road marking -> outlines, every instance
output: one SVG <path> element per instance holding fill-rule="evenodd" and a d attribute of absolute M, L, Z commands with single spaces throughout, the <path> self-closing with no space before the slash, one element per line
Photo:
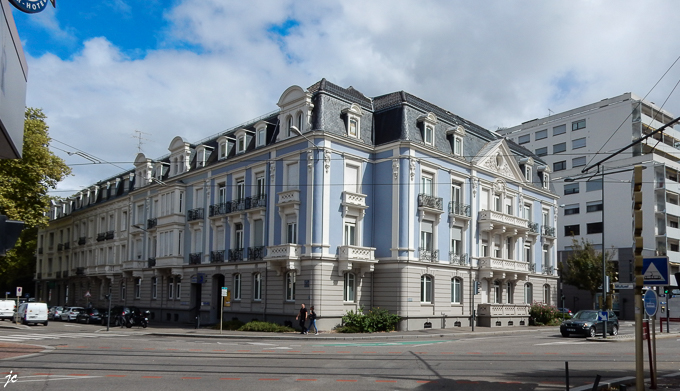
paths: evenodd
<path fill-rule="evenodd" d="M 264 381 L 278 381 L 281 379 L 277 378 L 261 378 L 257 380 Z"/>
<path fill-rule="evenodd" d="M 16 380 L 17 383 L 32 382 L 44 382 L 49 381 L 70 380 L 76 380 L 98 378 L 102 376 L 82 376 L 60 375 L 45 375 L 43 376 L 24 376 Z M 36 377 L 36 380 L 31 378 Z"/>
<path fill-rule="evenodd" d="M 317 381 L 317 379 L 296 379 L 296 381 Z"/>
<path fill-rule="evenodd" d="M 397 383 L 397 381 L 395 380 L 376 380 L 376 382 L 383 383 Z"/>
<path fill-rule="evenodd" d="M 538 346 L 555 345 L 571 345 L 583 344 L 587 344 L 591 343 L 586 341 L 582 342 L 577 342 L 563 341 L 559 341 L 557 342 L 552 342 L 546 343 L 534 344 L 534 346 Z"/>
<path fill-rule="evenodd" d="M 106 375 L 106 377 L 125 377 L 128 375 Z"/>
<path fill-rule="evenodd" d="M 200 379 L 203 377 L 181 377 L 181 379 Z"/>
<path fill-rule="evenodd" d="M 240 380 L 240 378 L 220 378 L 220 380 Z"/>
<path fill-rule="evenodd" d="M 336 379 L 337 382 L 357 382 L 357 380 L 349 379 Z"/>
<path fill-rule="evenodd" d="M 163 378 L 160 376 L 142 376 L 142 378 L 157 379 Z"/>
<path fill-rule="evenodd" d="M 358 347 L 381 346 L 402 346 L 406 345 L 421 346 L 435 344 L 451 342 L 451 340 L 447 340 L 445 341 L 414 341 L 392 342 L 386 342 L 364 343 L 333 343 L 329 344 L 313 345 L 316 346 L 324 346 L 347 347 Z"/>
<path fill-rule="evenodd" d="M 9 342 L 13 342 L 31 340 L 29 341 L 38 340 L 67 338 L 95 338 L 118 337 L 127 336 L 123 334 L 111 334 L 89 333 L 55 333 L 37 334 L 34 333 L 30 334 L 22 334 L 0 335 L 0 341 Z"/>

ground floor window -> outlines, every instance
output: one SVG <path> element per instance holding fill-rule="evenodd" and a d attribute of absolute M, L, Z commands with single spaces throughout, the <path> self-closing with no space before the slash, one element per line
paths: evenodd
<path fill-rule="evenodd" d="M 421 303 L 427 303 L 432 304 L 432 277 L 424 274 L 421 278 Z"/>
<path fill-rule="evenodd" d="M 296 277 L 295 272 L 290 272 L 286 273 L 286 296 L 285 296 L 287 301 L 294 301 L 295 299 L 295 291 Z"/>
<path fill-rule="evenodd" d="M 345 273 L 344 278 L 344 295 L 343 300 L 346 302 L 355 302 L 355 275 L 352 273 Z"/>
<path fill-rule="evenodd" d="M 261 273 L 255 273 L 253 276 L 253 299 L 256 300 L 261 300 L 262 298 L 262 280 Z"/>
<path fill-rule="evenodd" d="M 551 287 L 549 284 L 545 284 L 547 285 L 544 285 L 544 293 L 543 295 L 544 303 L 550 305 L 551 303 Z"/>
<path fill-rule="evenodd" d="M 533 304 L 533 286 L 531 283 L 527 283 L 526 285 L 525 283 L 525 303 L 528 304 Z"/>
<path fill-rule="evenodd" d="M 451 281 L 451 303 L 458 304 L 462 303 L 462 280 L 459 278 L 453 278 Z"/>
<path fill-rule="evenodd" d="M 241 300 L 241 275 L 242 274 L 238 273 L 233 275 L 233 287 L 234 285 L 233 292 L 233 300 Z"/>

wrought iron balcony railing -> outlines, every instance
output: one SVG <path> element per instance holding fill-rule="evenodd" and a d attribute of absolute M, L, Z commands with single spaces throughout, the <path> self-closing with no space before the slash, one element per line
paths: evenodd
<path fill-rule="evenodd" d="M 228 252 L 228 261 L 230 262 L 243 261 L 243 248 L 239 248 L 241 249 L 230 249 Z"/>
<path fill-rule="evenodd" d="M 543 274 L 549 275 L 553 275 L 554 269 L 554 267 L 552 266 L 545 266 L 543 269 Z"/>
<path fill-rule="evenodd" d="M 63 245 L 63 249 L 65 250 L 69 250 L 70 248 L 70 244 L 69 242 L 65 242 Z"/>
<path fill-rule="evenodd" d="M 78 245 L 85 245 L 86 243 L 86 237 L 79 237 L 78 241 Z"/>
<path fill-rule="evenodd" d="M 98 233 L 96 239 L 98 242 L 106 240 L 106 233 L 104 232 L 102 233 Z"/>
<path fill-rule="evenodd" d="M 111 231 L 107 231 L 105 234 L 105 239 L 107 240 L 114 239 L 114 232 L 112 229 Z"/>
<path fill-rule="evenodd" d="M 198 208 L 194 209 L 188 210 L 187 215 L 187 219 L 188 221 L 192 221 L 202 219 L 204 218 L 204 208 Z"/>
<path fill-rule="evenodd" d="M 60 242 L 57 246 L 57 251 L 62 251 L 63 249 L 63 244 L 61 243 Z"/>
<path fill-rule="evenodd" d="M 189 256 L 189 264 L 192 265 L 197 265 L 201 264 L 202 252 L 198 252 L 200 253 L 190 253 Z"/>
<path fill-rule="evenodd" d="M 231 212 L 231 203 L 229 202 L 224 202 L 222 203 L 214 204 L 209 206 L 209 216 L 211 217 L 226 214 Z"/>
<path fill-rule="evenodd" d="M 541 228 L 541 233 L 544 237 L 545 236 L 555 237 L 555 229 L 556 228 L 545 225 L 542 225 Z"/>
<path fill-rule="evenodd" d="M 463 204 L 458 202 L 454 202 L 452 201 L 450 202 L 449 203 L 449 213 L 452 214 L 462 216 L 471 217 L 471 206 L 467 204 Z"/>
<path fill-rule="evenodd" d="M 149 257 L 147 261 L 147 266 L 148 268 L 152 268 L 156 266 L 156 258 L 152 257 Z"/>
<path fill-rule="evenodd" d="M 157 225 L 157 218 L 147 219 L 147 229 L 152 229 L 156 227 Z"/>
<path fill-rule="evenodd" d="M 429 250 L 425 248 L 419 248 L 419 259 L 420 261 L 431 262 L 437 262 L 438 260 L 438 255 L 439 251 L 437 250 Z"/>
<path fill-rule="evenodd" d="M 529 271 L 533 273 L 537 272 L 536 271 L 536 264 L 532 263 L 529 263 L 528 268 Z"/>
<path fill-rule="evenodd" d="M 224 260 L 225 250 L 219 250 L 217 251 L 211 251 L 211 255 L 210 262 L 213 263 L 220 263 L 224 262 Z"/>
<path fill-rule="evenodd" d="M 439 210 L 443 210 L 443 198 L 439 197 L 436 197 L 422 193 L 418 195 L 418 207 L 425 207 Z"/>
<path fill-rule="evenodd" d="M 531 233 L 539 234 L 539 224 L 537 223 L 528 222 L 528 227 Z"/>
<path fill-rule="evenodd" d="M 74 274 L 79 275 L 85 275 L 85 267 L 77 267 L 76 269 L 76 273 Z"/>
<path fill-rule="evenodd" d="M 262 260 L 264 257 L 265 250 L 265 246 L 254 246 L 256 247 L 252 247 L 248 248 L 248 259 L 251 260 Z"/>
<path fill-rule="evenodd" d="M 251 208 L 266 207 L 266 194 L 262 194 L 254 196 L 248 198 L 249 202 L 249 205 L 247 205 L 247 208 Z"/>
<path fill-rule="evenodd" d="M 449 259 L 452 265 L 468 265 L 470 264 L 470 260 L 468 256 L 468 254 L 456 254 L 450 251 L 449 255 Z"/>

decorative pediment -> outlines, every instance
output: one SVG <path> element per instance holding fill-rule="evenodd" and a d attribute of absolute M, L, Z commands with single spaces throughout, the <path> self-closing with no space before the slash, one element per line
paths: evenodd
<path fill-rule="evenodd" d="M 506 142 L 503 138 L 486 144 L 480 151 L 477 156 L 473 159 L 472 164 L 482 169 L 516 182 L 524 182 L 524 176 Z"/>

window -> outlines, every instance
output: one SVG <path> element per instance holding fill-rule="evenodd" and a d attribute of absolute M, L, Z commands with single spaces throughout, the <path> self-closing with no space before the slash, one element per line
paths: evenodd
<path fill-rule="evenodd" d="M 344 273 L 344 281 L 343 300 L 346 302 L 355 302 L 355 275 L 352 273 Z"/>
<path fill-rule="evenodd" d="M 233 275 L 233 292 L 232 299 L 235 300 L 241 300 L 241 275 L 242 274 L 238 273 Z"/>
<path fill-rule="evenodd" d="M 349 127 L 348 132 L 349 136 L 354 137 L 358 137 L 358 123 L 357 119 L 353 118 L 352 117 L 349 121 Z"/>
<path fill-rule="evenodd" d="M 583 166 L 587 165 L 586 164 L 586 157 L 584 156 L 580 156 L 582 157 L 573 158 L 572 161 L 572 168 Z"/>
<path fill-rule="evenodd" d="M 530 137 L 531 135 L 529 134 L 525 134 L 527 135 L 523 135 L 519 136 L 518 140 L 518 144 L 522 145 L 523 144 L 529 143 L 531 139 Z"/>
<path fill-rule="evenodd" d="M 564 152 L 566 151 L 566 142 L 564 142 L 562 143 L 554 144 L 553 147 L 553 154 Z"/>
<path fill-rule="evenodd" d="M 493 197 L 493 210 L 498 212 L 502 212 L 501 201 L 500 195 L 496 194 L 494 194 Z"/>
<path fill-rule="evenodd" d="M 256 142 L 258 147 L 263 146 L 266 144 L 266 128 L 264 127 L 257 130 L 257 138 Z"/>
<path fill-rule="evenodd" d="M 258 198 L 260 198 L 266 194 L 266 183 L 265 178 L 263 173 L 261 173 L 256 175 L 256 189 L 255 194 L 256 194 Z"/>
<path fill-rule="evenodd" d="M 501 291 L 500 282 L 497 280 L 493 282 L 493 286 L 491 288 L 491 298 L 492 296 L 493 303 L 498 304 L 502 303 Z"/>
<path fill-rule="evenodd" d="M 587 226 L 587 234 L 599 234 L 603 232 L 603 223 L 601 222 L 598 222 L 594 223 L 588 223 Z"/>
<path fill-rule="evenodd" d="M 425 303 L 432 304 L 432 277 L 428 275 L 422 275 L 421 278 L 421 303 Z"/>
<path fill-rule="evenodd" d="M 135 281 L 135 298 L 138 299 L 141 297 L 141 283 L 142 279 L 140 278 L 136 278 Z"/>
<path fill-rule="evenodd" d="M 580 205 L 578 204 L 573 204 L 569 205 L 566 205 L 564 208 L 564 214 L 566 215 L 570 215 L 579 214 L 580 212 Z"/>
<path fill-rule="evenodd" d="M 298 112 L 297 117 L 297 128 L 302 132 L 304 128 L 303 125 L 303 114 L 302 112 Z"/>
<path fill-rule="evenodd" d="M 548 150 L 547 147 L 541 147 L 543 148 L 538 148 L 535 150 L 535 154 L 540 157 L 549 155 L 548 154 Z"/>
<path fill-rule="evenodd" d="M 586 147 L 586 137 L 572 140 L 572 149 L 577 149 Z"/>
<path fill-rule="evenodd" d="M 227 142 L 226 140 L 223 140 L 219 142 L 219 158 L 220 160 L 226 158 Z"/>
<path fill-rule="evenodd" d="M 456 304 L 461 304 L 462 300 L 462 283 L 461 279 L 457 278 L 453 278 L 452 280 L 451 278 L 451 303 Z"/>
<path fill-rule="evenodd" d="M 286 301 L 294 301 L 295 299 L 295 291 L 296 277 L 295 272 L 290 272 L 286 273 Z"/>
<path fill-rule="evenodd" d="M 344 189 L 349 192 L 356 193 L 360 193 L 359 179 L 359 175 L 360 167 L 357 165 L 350 164 L 346 164 L 344 172 Z"/>
<path fill-rule="evenodd" d="M 291 190 L 298 189 L 299 172 L 298 163 L 297 162 L 286 165 L 285 180 L 286 185 L 284 190 Z"/>
<path fill-rule="evenodd" d="M 287 225 L 286 242 L 290 244 L 296 244 L 297 242 L 297 224 L 294 222 L 289 222 Z"/>
<path fill-rule="evenodd" d="M 291 137 L 293 133 L 292 129 L 293 125 L 293 118 L 292 116 L 288 116 L 287 119 L 287 132 L 286 137 Z"/>
<path fill-rule="evenodd" d="M 427 174 L 423 173 L 421 178 L 422 184 L 421 193 L 422 193 L 428 196 L 433 196 L 433 177 L 431 174 Z"/>
<path fill-rule="evenodd" d="M 581 120 L 580 120 L 572 122 L 572 131 L 573 131 L 585 128 L 586 126 L 586 121 L 587 120 L 583 119 Z"/>
<path fill-rule="evenodd" d="M 222 183 L 218 184 L 218 197 L 219 203 L 225 203 L 227 200 L 227 191 L 225 183 Z"/>
<path fill-rule="evenodd" d="M 513 260 L 514 258 L 514 238 L 510 237 L 506 237 L 506 243 L 507 259 Z"/>
<path fill-rule="evenodd" d="M 574 194 L 578 194 L 579 192 L 579 183 L 570 183 L 564 185 L 564 195 Z"/>
<path fill-rule="evenodd" d="M 451 245 L 450 252 L 455 255 L 462 255 L 462 228 L 455 226 L 451 228 Z"/>
<path fill-rule="evenodd" d="M 245 135 L 241 135 L 243 136 L 239 136 L 237 142 L 237 153 L 241 153 L 245 152 L 246 146 L 246 139 Z"/>
<path fill-rule="evenodd" d="M 602 211 L 603 209 L 603 205 L 602 201 L 595 201 L 591 202 L 587 202 L 586 207 L 586 209 L 587 213 L 592 212 Z"/>
<path fill-rule="evenodd" d="M 463 201 L 462 194 L 462 183 L 457 182 L 453 181 L 455 182 L 452 182 L 452 191 L 451 198 L 454 204 L 461 205 Z"/>
<path fill-rule="evenodd" d="M 523 218 L 526 219 L 531 222 L 532 220 L 532 214 L 531 205 L 529 204 L 524 204 L 523 209 Z"/>
<path fill-rule="evenodd" d="M 236 191 L 235 198 L 240 201 L 244 200 L 245 198 L 245 183 L 244 179 L 238 179 L 236 182 Z"/>
<path fill-rule="evenodd" d="M 525 165 L 525 180 L 529 182 L 533 181 L 532 180 L 532 167 L 529 165 Z"/>
<path fill-rule="evenodd" d="M 425 125 L 424 136 L 424 142 L 427 144 L 432 145 L 433 143 L 433 135 L 434 131 L 432 126 Z"/>
<path fill-rule="evenodd" d="M 421 251 L 431 252 L 433 248 L 433 222 L 425 220 L 421 224 L 421 240 L 420 245 Z"/>
<path fill-rule="evenodd" d="M 506 197 L 505 200 L 505 213 L 509 215 L 514 215 L 513 210 L 513 201 L 512 197 Z"/>
<path fill-rule="evenodd" d="M 488 241 L 483 239 L 480 245 L 480 252 L 482 257 L 488 257 L 489 255 L 489 250 Z"/>
<path fill-rule="evenodd" d="M 542 187 L 545 189 L 549 189 L 549 183 L 550 185 L 549 178 L 549 174 L 546 172 L 544 172 L 542 176 Z"/>
<path fill-rule="evenodd" d="M 597 191 L 601 191 L 602 189 L 602 183 L 603 183 L 601 178 L 593 180 L 591 180 L 586 182 L 586 192 Z"/>
<path fill-rule="evenodd" d="M 549 284 L 545 284 L 544 286 L 544 290 L 543 295 L 544 303 L 550 305 L 551 303 L 551 288 Z"/>
<path fill-rule="evenodd" d="M 553 127 L 553 136 L 554 136 L 566 133 L 566 125 L 558 125 L 560 126 Z"/>
<path fill-rule="evenodd" d="M 122 280 L 120 286 L 120 295 L 122 300 L 125 301 L 126 299 L 126 284 L 125 280 Z"/>
<path fill-rule="evenodd" d="M 535 140 L 539 140 L 547 138 L 547 129 L 543 129 L 545 130 L 542 130 L 535 132 Z"/>
<path fill-rule="evenodd" d="M 533 302 L 533 286 L 531 283 L 527 283 L 526 285 L 525 283 L 525 295 L 524 300 L 526 304 L 532 304 Z"/>
<path fill-rule="evenodd" d="M 173 278 L 170 278 L 168 284 L 168 299 L 173 299 L 174 283 L 172 279 Z"/>
<path fill-rule="evenodd" d="M 352 222 L 346 221 L 344 227 L 344 241 L 345 245 L 354 246 L 356 245 L 356 223 L 357 222 L 353 221 Z"/>
<path fill-rule="evenodd" d="M 253 299 L 256 300 L 261 300 L 262 298 L 262 277 L 261 273 L 255 273 L 253 276 Z"/>
<path fill-rule="evenodd" d="M 151 291 L 152 299 L 156 299 L 157 297 L 157 277 L 152 277 L 151 280 L 152 287 Z"/>
<path fill-rule="evenodd" d="M 532 263 L 532 242 L 530 241 L 524 241 L 524 261 L 528 263 Z"/>
<path fill-rule="evenodd" d="M 564 236 L 579 236 L 580 234 L 580 227 L 579 223 L 574 225 L 565 225 L 564 228 Z"/>
<path fill-rule="evenodd" d="M 514 303 L 514 289 L 515 287 L 513 283 L 511 282 L 507 282 L 506 285 L 507 299 L 507 303 L 511 304 Z"/>
<path fill-rule="evenodd" d="M 236 223 L 235 226 L 235 238 L 234 249 L 243 249 L 244 247 L 244 235 L 243 224 L 241 223 Z"/>
<path fill-rule="evenodd" d="M 175 293 L 176 299 L 180 299 L 181 297 L 181 277 L 175 277 Z"/>

